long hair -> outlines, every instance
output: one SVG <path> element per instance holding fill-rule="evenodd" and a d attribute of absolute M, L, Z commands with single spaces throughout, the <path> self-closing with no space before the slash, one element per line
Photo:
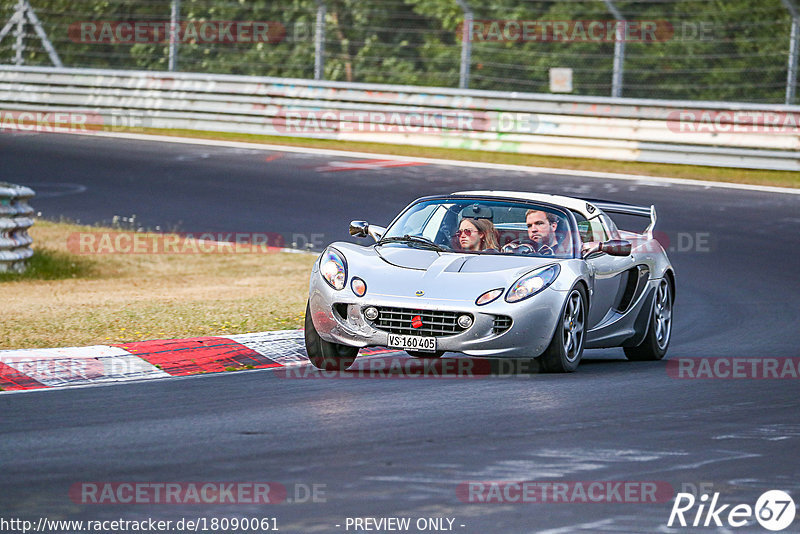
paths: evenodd
<path fill-rule="evenodd" d="M 488 219 L 482 218 L 478 219 L 465 217 L 460 221 L 467 220 L 476 227 L 479 232 L 483 233 L 483 237 L 480 243 L 480 250 L 492 249 L 499 250 L 497 230 L 495 228 L 493 223 Z"/>

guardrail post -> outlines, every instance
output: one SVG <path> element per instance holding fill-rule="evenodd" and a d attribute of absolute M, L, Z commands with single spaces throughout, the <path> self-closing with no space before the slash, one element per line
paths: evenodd
<path fill-rule="evenodd" d="M 326 6 L 323 0 L 317 0 L 317 6 L 315 30 L 315 52 L 314 75 L 314 80 L 321 80 L 324 76 L 325 33 L 325 28 Z"/>
<path fill-rule="evenodd" d="M 611 96 L 617 98 L 622 96 L 624 66 L 626 29 L 627 22 L 623 15 L 616 7 L 611 0 L 604 0 L 604 2 L 617 22 L 615 32 L 615 38 L 612 81 L 612 91 Z"/>
<path fill-rule="evenodd" d="M 178 48 L 180 37 L 180 0 L 172 0 L 171 5 L 170 28 L 169 55 L 169 71 L 177 71 L 178 55 Z"/>
<path fill-rule="evenodd" d="M 472 41 L 471 41 L 474 16 L 472 11 L 465 0 L 456 0 L 464 15 L 462 30 L 462 41 L 460 67 L 459 88 L 466 89 L 469 85 Z"/>
<path fill-rule="evenodd" d="M 27 259 L 33 255 L 33 250 L 29 247 L 33 240 L 26 231 L 34 224 L 32 216 L 34 211 L 26 202 L 35 195 L 33 190 L 27 187 L 0 182 L 0 272 L 23 272 L 27 267 Z"/>
<path fill-rule="evenodd" d="M 782 0 L 782 2 L 790 13 L 792 18 L 789 55 L 787 73 L 787 78 L 785 104 L 789 105 L 793 104 L 795 97 L 795 89 L 797 82 L 798 55 L 800 44 L 800 15 L 797 8 L 791 0 Z"/>

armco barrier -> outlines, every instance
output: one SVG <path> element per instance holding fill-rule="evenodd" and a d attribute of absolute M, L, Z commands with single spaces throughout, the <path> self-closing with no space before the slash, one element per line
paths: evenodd
<path fill-rule="evenodd" d="M 72 129 L 143 127 L 162 129 L 182 129 L 392 143 L 574 157 L 800 171 L 800 106 L 712 102 L 693 102 L 594 97 L 567 97 L 554 95 L 352 83 L 226 75 L 0 66 L 0 114 L 0 127 L 48 130 L 48 118 L 38 114 L 59 111 L 83 115 L 65 119 L 69 124 L 55 125 Z"/>
<path fill-rule="evenodd" d="M 33 217 L 33 209 L 27 204 L 28 200 L 34 196 L 34 191 L 27 187 L 0 182 L 0 272 L 23 272 L 27 266 L 27 259 L 33 255 L 33 250 L 29 247 L 33 240 L 26 231 L 34 224 Z"/>

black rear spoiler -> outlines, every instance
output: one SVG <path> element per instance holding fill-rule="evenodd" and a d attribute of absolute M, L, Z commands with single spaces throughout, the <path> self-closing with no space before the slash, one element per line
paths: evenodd
<path fill-rule="evenodd" d="M 633 205 L 625 203 L 592 199 L 583 199 L 592 204 L 606 213 L 612 213 L 646 217 L 650 217 L 650 223 L 643 233 L 649 238 L 653 239 L 653 232 L 657 219 L 656 209 L 654 205 L 648 206 L 650 207 Z"/>

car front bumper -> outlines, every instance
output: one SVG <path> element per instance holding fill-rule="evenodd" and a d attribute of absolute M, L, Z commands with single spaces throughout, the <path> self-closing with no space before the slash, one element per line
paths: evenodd
<path fill-rule="evenodd" d="M 540 293 L 521 302 L 507 303 L 502 296 L 495 301 L 483 306 L 477 306 L 474 301 L 381 295 L 368 293 L 363 297 L 358 297 L 347 287 L 337 292 L 318 277 L 316 281 L 312 277 L 309 300 L 313 323 L 321 338 L 326 341 L 352 346 L 388 346 L 388 332 L 375 327 L 363 316 L 363 309 L 369 306 L 457 312 L 471 314 L 474 320 L 472 326 L 457 335 L 437 336 L 437 351 L 457 352 L 476 357 L 509 358 L 533 358 L 539 356 L 547 347 L 552 339 L 567 293 L 548 287 Z M 511 317 L 511 327 L 499 334 L 493 331 L 496 316 Z"/>

